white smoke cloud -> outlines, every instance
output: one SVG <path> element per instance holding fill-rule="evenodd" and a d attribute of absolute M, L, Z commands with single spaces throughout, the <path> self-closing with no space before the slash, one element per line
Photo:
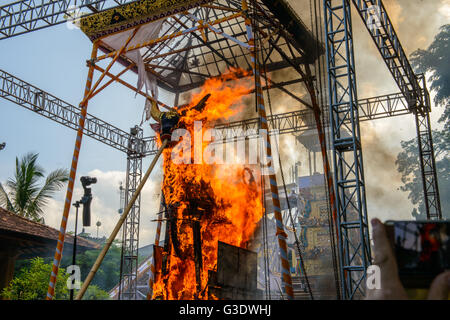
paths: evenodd
<path fill-rule="evenodd" d="M 95 237 L 97 233 L 96 221 L 100 221 L 101 225 L 98 233 L 99 237 L 108 237 L 115 226 L 120 216 L 118 212 L 120 205 L 119 185 L 121 181 L 125 185 L 125 171 L 103 171 L 99 169 L 95 169 L 85 174 L 97 178 L 97 183 L 91 185 L 93 197 L 91 208 L 91 226 L 85 228 L 85 231 Z M 161 178 L 159 174 L 152 174 L 148 180 L 142 191 L 141 196 L 140 235 L 139 243 L 139 247 L 153 243 L 156 229 L 156 222 L 150 221 L 156 218 L 156 214 L 159 209 L 159 202 Z M 50 226 L 59 229 L 62 216 L 65 192 L 65 188 L 58 193 L 55 198 L 50 200 L 44 211 L 45 223 Z M 72 205 L 70 212 L 68 226 L 66 231 L 74 231 L 75 219 L 75 209 Z M 72 203 L 80 199 L 83 195 L 83 190 L 81 184 L 77 183 L 73 195 Z M 79 208 L 78 233 L 82 231 L 82 207 Z M 119 233 L 117 238 L 121 238 L 121 233 Z"/>

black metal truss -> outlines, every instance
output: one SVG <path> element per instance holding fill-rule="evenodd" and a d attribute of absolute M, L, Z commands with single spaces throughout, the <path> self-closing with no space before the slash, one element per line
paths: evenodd
<path fill-rule="evenodd" d="M 130 211 L 123 226 L 122 248 L 119 285 L 119 300 L 137 300 L 137 281 L 138 259 L 139 238 L 140 212 L 141 195 L 139 194 Z M 141 181 L 142 177 L 142 163 L 143 155 L 140 153 L 129 153 L 127 159 L 127 170 L 125 190 L 125 208 L 132 197 Z M 130 134 L 133 138 L 132 143 L 142 141 L 143 133 L 142 129 L 136 126 L 130 130 Z"/>
<path fill-rule="evenodd" d="M 351 11 L 349 0 L 323 0 L 324 8 L 326 55 L 328 78 L 330 127 L 333 156 L 337 217 L 336 221 L 339 268 L 341 284 L 341 295 L 344 300 L 353 299 L 364 294 L 366 270 L 371 263 L 371 257 L 367 213 L 366 197 L 360 129 L 354 57 Z"/>
<path fill-rule="evenodd" d="M 436 168 L 430 118 L 429 112 L 414 112 L 415 116 L 419 153 L 419 160 L 421 169 L 425 208 L 428 219 L 434 219 L 438 220 L 442 219 L 440 200 Z M 426 85 L 425 77 L 421 74 L 423 100 L 426 106 L 430 106 L 430 97 Z"/>
<path fill-rule="evenodd" d="M 421 88 L 409 62 L 386 10 L 381 0 L 352 0 L 368 31 L 375 43 L 383 59 L 397 84 L 407 100 L 412 111 L 416 107 L 423 107 L 422 99 Z M 368 10 L 371 6 L 372 10 Z"/>
<path fill-rule="evenodd" d="M 401 93 L 392 94 L 369 98 L 359 100 L 358 104 L 360 116 L 358 120 L 363 121 L 374 120 L 410 114 L 407 102 Z M 268 120 L 269 129 L 271 133 L 286 134 L 311 130 L 316 130 L 313 112 L 309 109 L 304 109 L 291 112 L 269 115 Z M 258 129 L 258 118 L 250 118 L 216 125 L 214 128 L 221 131 L 218 136 L 225 138 L 238 138 L 243 136 L 243 131 L 253 131 Z M 348 124 L 350 120 L 346 118 L 345 123 Z M 327 108 L 324 108 L 324 112 L 327 112 Z M 329 122 L 324 124 L 328 126 Z"/>
<path fill-rule="evenodd" d="M 12 37 L 30 32 L 63 23 L 67 21 L 66 15 L 70 17 L 73 8 L 84 9 L 88 9 L 87 15 L 114 7 L 136 1 L 137 0 L 44 0 L 20 0 L 0 6 L 0 40 Z"/>
<path fill-rule="evenodd" d="M 4 71 L 0 70 L 0 97 L 17 104 L 25 108 L 74 130 L 78 129 L 80 114 L 80 108 L 70 104 L 41 89 L 34 86 Z M 84 132 L 84 134 L 116 149 L 126 153 L 138 153 L 146 154 L 153 152 L 156 148 L 156 141 L 152 139 L 141 140 L 135 141 L 133 137 L 128 133 L 90 114 L 87 114 Z"/>
<path fill-rule="evenodd" d="M 172 92 L 184 92 L 200 86 L 206 78 L 217 76 L 224 72 L 226 68 L 239 66 L 250 71 L 250 62 L 245 50 L 238 44 L 207 29 L 205 33 L 208 38 L 206 42 L 195 32 L 189 37 L 175 39 L 150 46 L 144 56 L 144 60 L 148 63 L 154 65 L 153 70 L 158 79 L 159 85 Z M 62 0 L 58 1 L 42 0 L 23 0 L 0 6 L 0 39 L 7 38 L 62 23 L 66 21 L 65 15 L 71 15 L 70 8 L 89 9 L 92 13 L 101 11 L 137 0 Z M 206 21 L 220 19 L 240 10 L 240 7 L 228 0 L 219 0 L 214 3 L 217 8 L 200 7 L 193 9 L 191 14 L 197 18 Z M 164 21 L 162 35 L 167 35 L 199 24 L 191 16 L 180 14 Z M 246 31 L 240 18 L 225 21 L 214 27 L 220 31 L 244 42 L 246 41 Z M 285 69 L 286 65 L 277 63 L 273 67 Z M 283 47 L 282 40 L 278 46 Z M 270 60 L 268 64 L 276 61 Z"/>
<path fill-rule="evenodd" d="M 416 123 L 418 138 L 420 165 L 424 190 L 425 202 L 425 206 L 428 219 L 440 219 L 442 218 L 434 154 L 434 148 L 432 142 L 432 134 L 429 116 L 431 110 L 431 106 L 424 80 L 422 86 L 417 75 L 415 75 L 401 44 L 386 10 L 381 0 L 352 0 L 356 8 L 394 79 L 407 100 L 410 108 L 416 114 Z"/>
<path fill-rule="evenodd" d="M 0 71 L 0 97 L 5 99 L 74 130 L 78 129 L 78 122 L 80 109 L 4 71 Z M 84 134 L 88 136 L 127 154 L 139 154 L 143 157 L 155 154 L 158 150 L 155 136 L 138 138 L 88 113 Z M 408 104 L 401 93 L 397 93 L 359 100 L 360 121 L 373 120 L 409 114 Z M 269 130 L 276 130 L 281 134 L 285 134 L 315 129 L 311 124 L 313 114 L 309 109 L 295 111 L 268 116 Z M 237 135 L 243 130 L 258 129 L 258 118 L 253 118 L 216 125 L 217 129 L 223 130 L 223 137 Z"/>
<path fill-rule="evenodd" d="M 331 107 L 331 125 L 335 162 L 335 178 L 339 216 L 341 279 L 343 283 L 343 299 L 353 298 L 360 289 L 370 257 L 368 239 L 364 176 L 359 127 L 359 121 L 375 119 L 414 112 L 416 119 L 418 140 L 427 214 L 433 219 L 441 216 L 433 147 L 429 117 L 430 106 L 427 89 L 421 89 L 385 10 L 381 0 L 352 0 L 367 27 L 371 18 L 368 11 L 368 6 L 375 5 L 380 9 L 381 27 L 368 29 L 385 62 L 402 92 L 401 94 L 367 99 L 366 103 L 357 100 L 350 8 L 350 0 L 324 0 L 327 36 Z M 250 70 L 249 58 L 245 49 L 235 42 L 211 31 L 205 30 L 207 41 L 197 34 L 168 41 L 149 47 L 144 60 L 157 77 L 159 84 L 170 91 L 178 94 L 198 87 L 208 78 L 221 75 L 230 67 L 239 67 Z M 74 1 L 42 1 L 20 1 L 0 7 L 0 39 L 28 32 L 64 22 L 64 13 Z M 25 83 L 5 73 L 3 83 L 8 83 L 6 91 L 1 91 L 3 97 L 73 129 L 77 127 L 78 109 Z M 269 1 L 257 0 L 258 4 L 267 15 L 256 18 L 265 26 L 257 32 L 270 34 L 269 43 L 261 49 L 272 53 L 265 60 L 268 70 L 273 71 L 288 67 L 299 66 L 303 58 L 304 48 L 298 46 L 292 35 L 281 31 L 283 23 L 268 8 Z M 156 153 L 156 139 L 152 137 L 138 139 L 88 114 L 85 134 L 129 154 L 139 154 L 138 158 Z M 192 16 L 180 14 L 165 20 L 162 34 L 169 34 L 197 25 L 196 18 L 207 22 L 222 18 L 241 8 L 240 0 L 218 0 L 214 2 L 229 9 L 199 7 L 191 11 Z M 314 128 L 306 110 L 273 116 L 274 130 L 284 133 L 305 130 Z M 222 22 L 214 27 L 240 41 L 246 42 L 245 31 L 242 26 L 242 17 Z M 227 134 L 258 127 L 255 118 L 217 126 Z M 110 6 L 133 1 L 94 1 L 77 1 L 78 7 L 88 7 L 91 11 L 102 10 Z M 341 138 L 342 131 L 350 132 L 351 138 Z M 296 55 L 300 61 L 292 62 Z M 26 92 L 25 88 L 31 88 L 33 92 Z M 26 7 L 25 3 L 31 3 L 32 7 Z M 338 23 L 333 26 L 332 20 Z"/>

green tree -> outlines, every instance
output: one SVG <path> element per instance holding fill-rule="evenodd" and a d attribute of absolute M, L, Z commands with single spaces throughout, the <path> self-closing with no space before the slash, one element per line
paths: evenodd
<path fill-rule="evenodd" d="M 99 288 L 98 286 L 94 285 L 90 285 L 86 291 L 82 299 L 83 300 L 109 300 L 110 298 L 109 293 Z"/>
<path fill-rule="evenodd" d="M 445 109 L 439 121 L 445 124 L 447 131 L 449 131 L 450 117 L 450 110 L 449 106 L 450 100 L 450 49 L 449 45 L 450 41 L 450 24 L 446 24 L 440 28 L 440 32 L 436 36 L 434 40 L 427 50 L 419 49 L 412 53 L 411 58 L 411 62 L 414 68 L 415 72 L 422 73 L 430 72 L 430 76 L 427 81 L 431 84 L 430 89 L 436 93 L 434 101 L 437 106 L 444 106 Z"/>
<path fill-rule="evenodd" d="M 46 299 L 49 280 L 52 268 L 52 262 L 45 263 L 43 258 L 39 257 L 27 260 L 23 263 L 27 265 L 21 269 L 16 277 L 11 282 L 8 287 L 3 289 L 1 293 L 2 297 L 9 300 L 41 300 Z M 69 276 L 64 268 L 60 268 L 57 277 L 54 299 L 59 300 L 65 300 L 69 299 L 70 291 L 67 287 L 67 283 Z M 109 294 L 96 285 L 90 285 L 83 298 L 83 300 L 109 300 Z M 75 296 L 77 292 L 75 289 Z"/>
<path fill-rule="evenodd" d="M 103 290 L 110 291 L 119 282 L 120 274 L 121 252 L 121 246 L 118 241 L 114 241 L 113 244 L 106 255 L 100 267 L 92 281 L 90 286 L 94 285 Z M 77 254 L 76 264 L 80 267 L 81 274 L 81 278 L 85 279 L 98 256 L 101 250 L 101 249 L 97 250 L 88 250 L 81 254 Z M 63 256 L 61 263 L 62 266 L 67 266 L 72 264 L 72 256 Z"/>
<path fill-rule="evenodd" d="M 449 46 L 450 36 L 450 25 L 448 24 L 441 27 L 439 32 L 428 49 L 424 50 L 420 49 L 414 52 L 411 56 L 411 63 L 416 73 L 423 73 L 428 72 L 429 76 L 428 81 L 431 85 L 430 88 L 436 95 L 434 99 L 436 106 L 445 108 L 439 120 L 443 125 L 443 130 L 433 131 L 433 144 L 435 149 L 436 167 L 438 177 L 442 214 L 445 216 L 450 214 L 450 197 L 448 196 L 450 191 L 450 161 L 449 156 L 450 134 L 450 50 Z M 402 141 L 401 145 L 403 149 L 397 157 L 396 165 L 399 172 L 401 172 L 403 185 L 400 189 L 408 193 L 408 197 L 412 202 L 414 206 L 412 214 L 416 219 L 426 219 L 426 215 L 420 169 L 417 138 L 407 141 Z"/>
<path fill-rule="evenodd" d="M 43 168 L 37 164 L 38 154 L 28 153 L 19 160 L 16 156 L 16 167 L 14 177 L 9 179 L 6 183 L 5 188 L 0 182 L 0 205 L 8 210 L 26 218 L 43 223 L 43 209 L 55 192 L 61 189 L 67 181 L 69 176 L 67 170 L 63 169 L 57 169 L 48 174 L 43 185 L 41 187 L 39 182 L 44 176 L 45 172 Z"/>
<path fill-rule="evenodd" d="M 2 293 L 2 297 L 11 300 L 43 300 L 46 298 L 50 274 L 51 274 L 52 267 L 51 263 L 45 264 L 43 259 L 38 257 L 31 260 L 30 267 L 22 268 L 18 275 L 11 281 L 8 287 L 3 289 Z M 69 298 L 69 292 L 67 288 L 67 280 L 69 276 L 62 267 L 59 271 L 56 284 L 54 299 L 63 300 Z"/>
<path fill-rule="evenodd" d="M 426 219 L 426 213 L 423 194 L 423 187 L 421 177 L 421 171 L 418 158 L 419 158 L 417 142 L 417 138 L 407 141 L 401 141 L 402 150 L 397 157 L 396 163 L 398 167 L 398 171 L 402 174 L 402 181 L 404 185 L 400 187 L 402 191 L 408 192 L 408 197 L 415 206 L 411 215 L 418 220 Z M 448 156 L 448 138 L 443 138 L 444 132 L 440 131 L 433 131 L 433 143 L 435 148 L 436 166 L 438 179 L 442 213 L 445 218 L 450 211 L 450 199 L 448 196 L 450 193 L 450 160 Z"/>

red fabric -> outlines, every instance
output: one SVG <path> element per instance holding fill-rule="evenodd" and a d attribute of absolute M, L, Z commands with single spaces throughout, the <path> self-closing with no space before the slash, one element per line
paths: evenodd
<path fill-rule="evenodd" d="M 420 258 L 421 262 L 429 260 L 431 257 L 432 253 L 438 251 L 440 247 L 440 241 L 433 235 L 431 235 L 431 231 L 435 229 L 436 228 L 436 224 L 426 224 L 421 235 L 422 252 Z"/>
<path fill-rule="evenodd" d="M 151 123 L 150 126 L 155 132 L 159 133 L 160 131 L 161 125 L 158 123 Z"/>

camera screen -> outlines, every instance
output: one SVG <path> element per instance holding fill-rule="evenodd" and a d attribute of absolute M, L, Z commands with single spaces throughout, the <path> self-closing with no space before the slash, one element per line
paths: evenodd
<path fill-rule="evenodd" d="M 413 276 L 418 280 L 421 278 L 431 278 L 442 272 L 446 269 L 450 269 L 450 223 L 442 222 L 433 223 L 427 222 L 399 222 L 394 223 L 394 244 L 399 271 L 399 275 L 408 277 Z"/>

